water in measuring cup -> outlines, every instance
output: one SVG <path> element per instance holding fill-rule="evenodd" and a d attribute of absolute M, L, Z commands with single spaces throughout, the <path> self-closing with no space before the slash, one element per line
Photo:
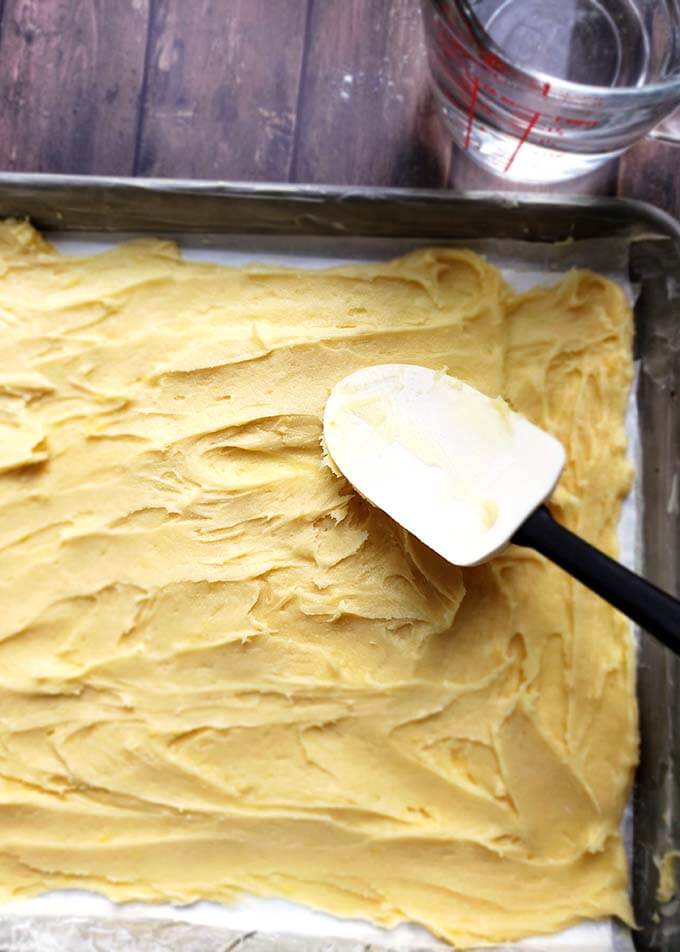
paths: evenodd
<path fill-rule="evenodd" d="M 650 45 L 641 10 L 637 4 L 620 0 L 502 0 L 477 0 L 469 5 L 487 33 L 510 61 L 523 68 L 583 85 L 609 87 L 641 85 L 646 81 L 650 65 Z"/>
<path fill-rule="evenodd" d="M 679 92 L 674 103 L 663 92 L 641 104 L 635 94 L 649 85 L 676 79 L 680 72 L 680 0 L 423 0 L 430 60 L 438 101 L 457 142 L 479 163 L 510 180 L 536 184 L 557 182 L 585 174 L 623 151 L 665 117 L 680 100 Z M 606 91 L 615 89 L 631 91 L 625 102 L 611 100 Z M 497 54 L 521 72 L 512 76 L 499 68 Z M 481 30 L 474 42 L 468 25 L 476 19 Z M 567 94 L 556 80 L 565 80 L 573 85 Z M 535 93 L 543 84 L 544 98 Z"/>

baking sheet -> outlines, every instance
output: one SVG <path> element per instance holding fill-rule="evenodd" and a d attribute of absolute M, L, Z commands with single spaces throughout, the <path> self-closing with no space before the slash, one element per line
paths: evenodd
<path fill-rule="evenodd" d="M 339 919 L 288 901 L 247 897 L 230 906 L 204 901 L 184 907 L 138 903 L 117 904 L 91 893 L 69 889 L 3 905 L 0 921 L 0 950 L 12 952 L 91 951 L 140 952 L 164 950 L 214 952 L 268 952 L 273 949 L 303 952 L 320 949 L 347 952 L 383 949 L 435 950 L 451 948 L 417 925 L 406 924 L 387 930 L 360 920 Z M 238 266 L 254 262 L 275 265 L 316 268 L 393 258 L 419 247 L 432 246 L 433 240 L 354 238 L 249 238 L 242 236 L 173 236 L 163 235 L 178 242 L 186 259 Z M 545 244 L 498 240 L 437 242 L 476 250 L 498 267 L 511 285 L 521 291 L 536 285 L 552 285 L 573 267 L 588 267 L 622 284 L 632 304 L 636 293 L 628 278 L 629 243 L 626 239 L 598 239 Z M 550 952 L 633 952 L 629 930 L 614 921 L 587 922 L 552 936 L 524 940 L 496 949 Z M 640 488 L 638 480 L 625 505 L 620 525 L 621 559 L 632 568 L 639 563 L 639 514 Z M 139 239 L 140 235 L 82 235 L 46 235 L 63 253 L 75 255 L 98 254 L 127 238 Z M 633 386 L 626 421 L 631 460 L 639 472 L 638 414 Z M 626 843 L 631 857 L 631 811 L 628 807 L 623 823 Z"/>

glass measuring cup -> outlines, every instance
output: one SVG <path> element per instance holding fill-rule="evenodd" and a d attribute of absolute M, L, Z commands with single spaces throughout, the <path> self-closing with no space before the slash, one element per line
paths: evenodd
<path fill-rule="evenodd" d="M 422 0 L 429 61 L 436 98 L 456 143 L 481 165 L 510 180 L 535 184 L 560 182 L 586 173 L 615 157 L 657 127 L 680 103 L 680 0 Z"/>

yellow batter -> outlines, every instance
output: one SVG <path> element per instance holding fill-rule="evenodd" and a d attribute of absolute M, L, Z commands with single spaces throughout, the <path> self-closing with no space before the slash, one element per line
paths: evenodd
<path fill-rule="evenodd" d="M 463 572 L 444 563 L 363 502 L 322 462 L 320 417 L 330 387 L 349 372 L 376 362 L 412 362 L 442 369 L 509 403 L 563 440 L 570 459 L 554 504 L 560 519 L 610 551 L 629 475 L 622 424 L 631 367 L 631 315 L 619 288 L 595 274 L 574 272 L 556 288 L 515 296 L 495 269 L 470 252 L 421 250 L 395 262 L 318 273 L 257 266 L 242 270 L 185 262 L 169 242 L 134 242 L 92 259 L 61 257 L 25 222 L 0 225 L 0 890 L 5 898 L 60 887 L 90 887 L 117 899 L 190 901 L 200 896 L 228 901 L 242 893 L 288 897 L 344 916 L 365 917 L 387 926 L 410 919 L 461 945 L 506 940 L 613 913 L 630 920 L 624 856 L 618 829 L 637 749 L 632 653 L 626 625 L 613 611 L 529 550 L 511 549 L 491 563 Z"/>

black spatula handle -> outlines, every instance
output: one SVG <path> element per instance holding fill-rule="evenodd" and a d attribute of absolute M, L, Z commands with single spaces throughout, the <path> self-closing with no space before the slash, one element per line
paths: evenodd
<path fill-rule="evenodd" d="M 515 544 L 534 548 L 599 595 L 676 653 L 680 655 L 680 600 L 674 598 L 618 563 L 555 521 L 546 506 L 542 506 L 533 512 L 515 534 L 512 540 Z"/>

